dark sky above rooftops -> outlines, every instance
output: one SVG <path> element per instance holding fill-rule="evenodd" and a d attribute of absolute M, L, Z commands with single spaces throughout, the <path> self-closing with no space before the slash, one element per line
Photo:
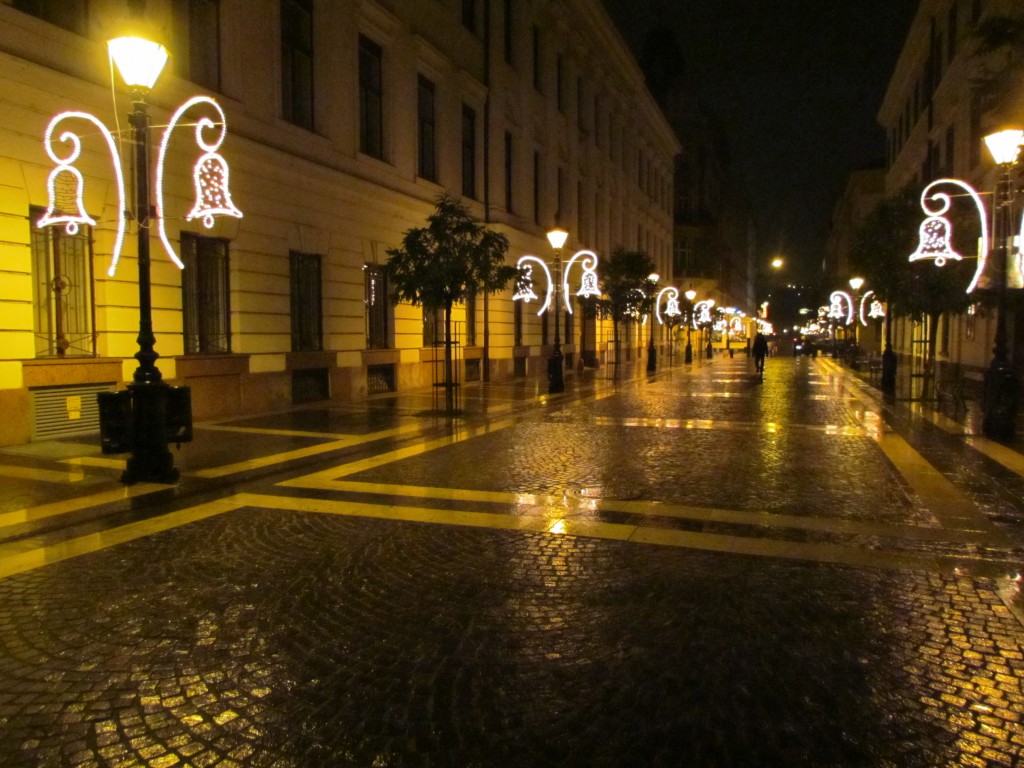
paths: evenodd
<path fill-rule="evenodd" d="M 762 260 L 777 252 L 789 259 L 793 279 L 819 269 L 832 211 L 851 171 L 884 162 L 885 140 L 875 118 L 918 5 L 918 0 L 601 0 L 639 61 L 648 32 L 657 25 L 667 25 L 675 34 L 696 89 L 726 135 L 732 159 L 732 171 L 745 193 L 758 228 L 759 250 Z"/>

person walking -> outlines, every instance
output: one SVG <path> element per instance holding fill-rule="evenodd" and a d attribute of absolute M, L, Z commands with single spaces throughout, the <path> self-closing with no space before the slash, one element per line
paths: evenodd
<path fill-rule="evenodd" d="M 758 332 L 755 337 L 753 344 L 753 354 L 756 370 L 759 375 L 763 376 L 765 360 L 768 352 L 768 342 L 766 337 L 763 333 Z"/>

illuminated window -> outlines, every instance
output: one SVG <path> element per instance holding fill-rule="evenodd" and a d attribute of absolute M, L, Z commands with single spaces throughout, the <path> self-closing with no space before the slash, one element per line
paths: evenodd
<path fill-rule="evenodd" d="M 364 300 L 366 308 L 366 348 L 371 349 L 383 349 L 389 347 L 390 307 L 387 296 L 386 275 L 382 265 L 366 264 L 364 268 Z"/>
<path fill-rule="evenodd" d="M 321 286 L 322 256 L 315 254 L 291 252 L 289 256 L 290 268 L 291 322 L 291 351 L 318 351 L 323 349 L 322 324 L 323 319 Z"/>
<path fill-rule="evenodd" d="M 360 152 L 383 160 L 383 98 L 382 67 L 383 49 L 367 37 L 359 36 L 359 45 Z"/>
<path fill-rule="evenodd" d="M 183 56 L 181 75 L 194 83 L 219 91 L 220 87 L 220 25 L 219 0 L 177 0 L 175 7 L 175 25 L 177 36 L 181 42 L 179 48 L 187 50 L 187 56 Z"/>
<path fill-rule="evenodd" d="M 313 129 L 313 37 L 312 0 L 281 0 L 281 56 L 282 78 L 282 113 L 285 120 L 308 129 Z"/>
<path fill-rule="evenodd" d="M 87 4 L 86 0 L 14 0 L 14 8 L 72 32 L 82 35 L 86 33 Z"/>
<path fill-rule="evenodd" d="M 31 228 L 31 247 L 33 267 L 33 290 L 35 353 L 37 357 L 89 356 L 94 354 L 91 229 L 85 225 L 74 235 L 68 235 L 62 226 L 39 228 L 35 224 L 44 213 L 43 208 L 32 208 L 30 212 Z"/>
<path fill-rule="evenodd" d="M 418 81 L 418 174 L 421 178 L 437 182 L 436 141 L 436 120 L 435 116 L 436 100 L 434 83 L 420 75 Z"/>
<path fill-rule="evenodd" d="M 182 273 L 184 350 L 186 354 L 213 354 L 230 352 L 228 240 L 200 236 L 192 233 L 181 232 L 181 255 L 184 266 Z"/>

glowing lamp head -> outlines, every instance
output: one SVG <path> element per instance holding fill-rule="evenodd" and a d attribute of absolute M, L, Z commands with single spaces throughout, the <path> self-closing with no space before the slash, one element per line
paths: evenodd
<path fill-rule="evenodd" d="M 556 226 L 547 233 L 547 238 L 552 248 L 559 251 L 564 245 L 570 233 Z"/>
<path fill-rule="evenodd" d="M 783 258 L 777 257 L 772 260 L 771 264 L 772 268 L 777 269 L 781 269 L 784 263 Z"/>
<path fill-rule="evenodd" d="M 685 292 L 684 294 L 687 300 L 693 302 L 697 294 L 696 291 L 691 289 Z"/>
<path fill-rule="evenodd" d="M 852 290 L 857 291 L 864 285 L 865 279 L 858 277 L 854 277 L 849 280 L 849 284 Z"/>
<path fill-rule="evenodd" d="M 1024 130 L 1018 129 L 1007 129 L 985 136 L 985 142 L 996 163 L 1000 165 L 1008 165 L 1017 161 L 1021 145 L 1024 141 Z"/>
<path fill-rule="evenodd" d="M 110 55 L 126 84 L 133 89 L 144 91 L 151 90 L 160 74 L 168 59 L 168 53 L 165 47 L 159 43 L 150 41 L 140 37 L 126 36 L 108 40 L 108 50 Z"/>

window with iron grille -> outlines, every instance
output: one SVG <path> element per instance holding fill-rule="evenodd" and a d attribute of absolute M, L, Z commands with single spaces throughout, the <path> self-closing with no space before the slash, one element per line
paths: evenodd
<path fill-rule="evenodd" d="M 514 346 L 522 346 L 523 342 L 523 305 L 521 301 L 515 301 L 513 304 L 514 313 L 513 318 L 513 342 Z"/>
<path fill-rule="evenodd" d="M 364 266 L 364 301 L 366 308 L 366 345 L 368 349 L 383 349 L 389 347 L 390 306 L 387 297 L 386 275 L 382 266 L 378 265 L 368 264 Z"/>
<path fill-rule="evenodd" d="M 476 346 L 476 329 L 477 325 L 476 320 L 477 296 L 475 291 L 467 296 L 465 304 L 466 317 L 465 332 L 465 344 L 468 346 Z"/>
<path fill-rule="evenodd" d="M 444 309 L 439 309 L 431 311 L 424 308 L 423 313 L 423 346 L 428 347 L 443 344 L 445 339 Z"/>
<path fill-rule="evenodd" d="M 191 233 L 181 232 L 181 255 L 184 266 L 182 273 L 184 349 L 186 354 L 213 354 L 230 352 L 228 240 L 201 236 Z"/>
<path fill-rule="evenodd" d="M 434 83 L 422 76 L 418 77 L 418 176 L 433 182 L 437 180 L 436 145 L 436 96 Z"/>
<path fill-rule="evenodd" d="M 359 43 L 360 152 L 383 160 L 383 92 L 382 69 L 383 49 L 369 38 L 360 35 Z"/>
<path fill-rule="evenodd" d="M 463 103 L 462 110 L 462 194 L 469 198 L 476 198 L 476 119 L 475 110 Z"/>
<path fill-rule="evenodd" d="M 37 227 L 36 223 L 44 213 L 42 208 L 30 208 L 33 273 L 34 334 L 36 357 L 92 356 L 95 352 L 94 335 L 93 283 L 91 270 L 92 256 L 91 229 L 83 226 L 75 235 L 68 235 L 62 226 Z"/>
<path fill-rule="evenodd" d="M 290 262 L 291 326 L 291 351 L 319 351 L 323 349 L 322 329 L 323 323 L 322 298 L 322 257 L 317 254 L 290 252 Z"/>
<path fill-rule="evenodd" d="M 175 0 L 175 25 L 179 39 L 187 42 L 187 55 L 184 59 L 182 75 L 194 83 L 204 86 L 213 90 L 220 90 L 220 25 L 219 0 Z"/>
<path fill-rule="evenodd" d="M 313 15 L 312 0 L 281 0 L 281 55 L 282 77 L 282 103 L 283 119 L 307 129 L 313 129 Z"/>
<path fill-rule="evenodd" d="M 85 35 L 87 27 L 87 0 L 15 0 L 13 6 L 18 10 L 80 35 Z"/>

